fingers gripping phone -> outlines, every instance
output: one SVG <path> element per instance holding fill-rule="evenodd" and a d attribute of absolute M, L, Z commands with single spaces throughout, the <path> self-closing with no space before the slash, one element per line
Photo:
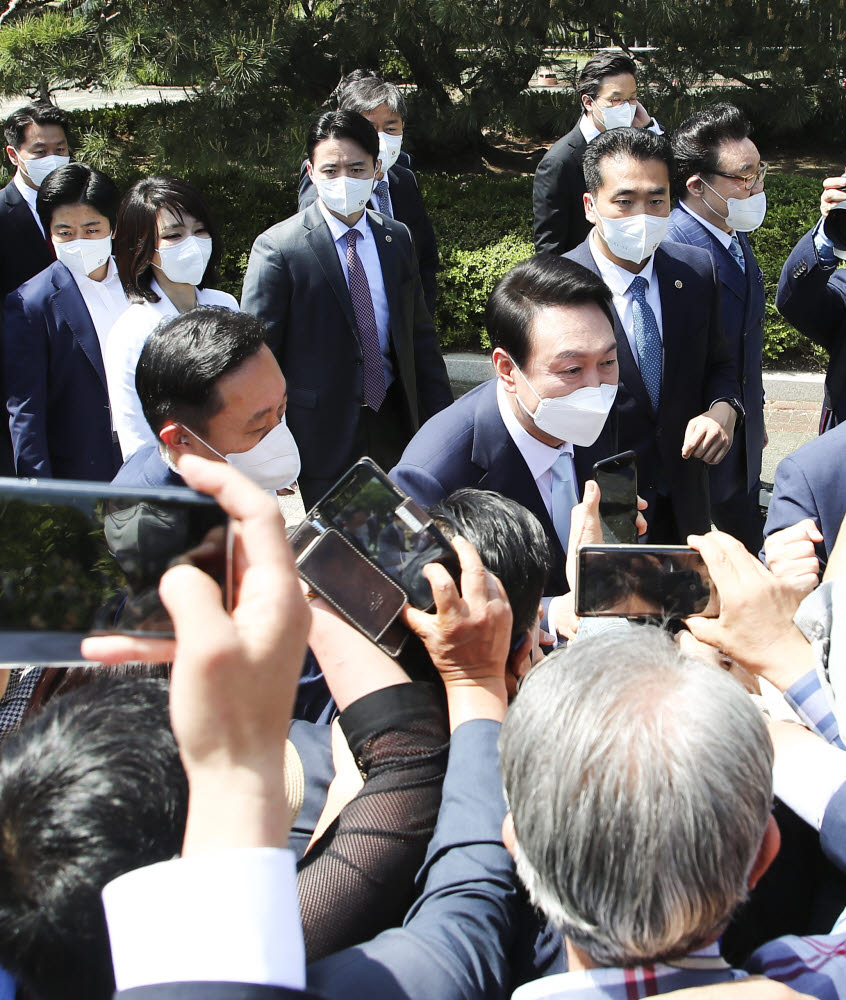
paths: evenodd
<path fill-rule="evenodd" d="M 654 617 L 664 619 L 680 619 L 690 615 L 715 616 L 719 613 L 719 597 L 700 553 L 686 546 L 635 545 L 586 545 L 579 550 L 577 563 L 576 612 L 579 616 Z"/>
<path fill-rule="evenodd" d="M 633 544 L 637 542 L 636 520 L 637 516 L 637 473 L 635 452 L 631 450 L 594 463 L 593 475 L 600 489 L 599 513 L 604 541 L 609 544 L 618 543 Z"/>
<path fill-rule="evenodd" d="M 84 664 L 79 649 L 81 639 L 90 634 L 126 634 L 173 638 L 173 625 L 158 596 L 159 581 L 166 570 L 179 563 L 192 563 L 211 575 L 226 593 L 227 607 L 231 607 L 229 516 L 211 499 L 183 488 L 129 489 L 104 484 L 68 481 L 0 479 L 0 663 Z"/>

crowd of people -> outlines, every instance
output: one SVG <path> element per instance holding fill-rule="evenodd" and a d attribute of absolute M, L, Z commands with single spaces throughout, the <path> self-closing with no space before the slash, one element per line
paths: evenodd
<path fill-rule="evenodd" d="M 543 157 L 533 183 L 535 254 L 497 281 L 484 312 L 494 377 L 454 401 L 432 317 L 437 297 L 437 244 L 402 137 L 407 111 L 402 91 L 369 70 L 349 73 L 309 130 L 296 214 L 255 237 L 239 302 L 215 286 L 221 235 L 202 193 L 178 177 L 146 176 L 122 195 L 108 175 L 72 159 L 67 118 L 52 104 L 31 104 L 12 113 L 4 129 L 14 178 L 0 193 L 0 290 L 4 294 L 2 376 L 9 419 L 0 454 L 0 475 L 99 482 L 137 490 L 186 487 L 211 495 L 231 517 L 233 607 L 200 568 L 177 564 L 160 581 L 175 640 L 129 634 L 89 637 L 81 649 L 92 669 L 21 664 L 0 673 L 0 999 L 347 997 L 468 999 L 593 997 L 620 1000 L 693 989 L 701 1000 L 846 996 L 846 744 L 838 729 L 845 692 L 846 498 L 839 456 L 846 415 L 846 224 L 846 175 L 824 181 L 819 220 L 785 260 L 776 304 L 788 320 L 831 355 L 819 437 L 780 463 L 766 521 L 762 513 L 764 284 L 749 236 L 764 220 L 766 171 L 745 115 L 729 103 L 705 105 L 668 137 L 639 101 L 635 63 L 618 51 L 589 59 L 578 80 L 582 117 Z M 702 559 L 720 601 L 682 619 L 578 616 L 574 600 L 579 548 L 604 541 L 594 463 L 630 450 L 636 454 L 639 493 L 630 515 L 643 542 L 690 546 Z M 453 545 L 461 571 L 425 565 L 432 606 L 404 605 L 396 650 L 298 571 L 290 531 L 361 457 L 370 456 L 410 500 L 397 506 L 350 499 L 339 516 L 338 535 L 355 560 L 328 565 L 348 594 L 364 587 L 353 566 L 375 561 L 390 579 L 421 554 L 416 533 L 428 518 Z"/>

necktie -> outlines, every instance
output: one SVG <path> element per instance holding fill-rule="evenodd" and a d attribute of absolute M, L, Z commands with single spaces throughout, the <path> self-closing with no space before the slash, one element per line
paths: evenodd
<path fill-rule="evenodd" d="M 372 299 L 366 274 L 356 248 L 356 241 L 362 234 L 356 229 L 352 228 L 346 233 L 348 274 L 350 293 L 357 325 L 363 358 L 363 399 L 365 404 L 375 411 L 379 411 L 386 394 L 386 384 L 383 359 L 381 350 Z"/>
<path fill-rule="evenodd" d="M 379 201 L 379 210 L 381 214 L 392 217 L 390 210 L 388 196 L 388 181 L 384 178 L 376 184 L 374 189 Z"/>
<path fill-rule="evenodd" d="M 551 467 L 552 477 L 552 515 L 553 525 L 560 542 L 566 553 L 568 547 L 570 528 L 570 516 L 572 508 L 578 501 L 576 486 L 573 478 L 574 473 L 572 456 L 568 453 L 562 453 Z"/>
<path fill-rule="evenodd" d="M 641 276 L 636 276 L 630 284 L 630 290 L 632 297 L 633 327 L 638 354 L 641 376 L 650 398 L 653 409 L 657 410 L 660 396 L 662 373 L 662 343 L 655 315 L 646 300 L 647 280 Z"/>
<path fill-rule="evenodd" d="M 742 248 L 736 235 L 732 237 L 732 238 L 729 248 L 730 253 L 741 269 L 745 274 L 746 266 Z"/>

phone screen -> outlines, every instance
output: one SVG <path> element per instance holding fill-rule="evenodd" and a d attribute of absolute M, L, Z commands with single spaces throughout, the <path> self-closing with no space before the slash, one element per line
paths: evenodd
<path fill-rule="evenodd" d="M 719 600 L 706 566 L 699 553 L 687 546 L 609 545 L 605 546 L 583 546 L 578 553 L 576 611 L 578 615 L 600 616 L 682 618 L 692 614 L 714 616 L 719 613 Z"/>
<path fill-rule="evenodd" d="M 103 484 L 52 481 L 38 482 L 0 479 L 0 663 L 83 663 L 78 643 L 85 635 L 119 633 L 173 637 L 172 623 L 158 596 L 158 582 L 165 571 L 176 563 L 193 563 L 226 586 L 228 516 L 213 500 L 184 489 L 129 491 Z"/>
<path fill-rule="evenodd" d="M 608 543 L 624 543 L 633 544 L 637 542 L 636 518 L 637 514 L 637 481 L 636 458 L 634 451 L 629 451 L 595 463 L 594 468 L 594 477 L 600 489 L 599 512 L 604 541 Z"/>
<path fill-rule="evenodd" d="M 325 529 L 331 524 L 368 559 L 377 565 L 404 590 L 413 606 L 426 610 L 433 604 L 431 588 L 422 571 L 426 563 L 437 562 L 445 566 L 456 580 L 461 573 L 456 552 L 441 532 L 421 509 L 401 493 L 372 461 L 364 460 L 356 465 L 316 506 L 307 518 L 317 527 Z"/>

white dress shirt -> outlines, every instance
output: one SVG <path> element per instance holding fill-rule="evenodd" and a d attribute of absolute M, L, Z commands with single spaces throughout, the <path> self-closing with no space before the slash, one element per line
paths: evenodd
<path fill-rule="evenodd" d="M 108 336 L 117 319 L 125 312 L 129 305 L 120 280 L 114 258 L 110 256 L 106 276 L 102 281 L 97 281 L 68 268 L 81 293 L 96 331 L 102 355 L 105 360 Z"/>
<path fill-rule="evenodd" d="M 375 238 L 369 226 L 365 211 L 353 228 L 348 226 L 329 211 L 319 198 L 318 207 L 329 227 L 335 246 L 345 280 L 349 284 L 347 257 L 348 245 L 346 235 L 350 227 L 358 230 L 362 235 L 356 242 L 356 250 L 364 268 L 370 290 L 383 362 L 387 388 L 394 380 L 393 366 L 391 361 L 389 332 L 390 328 L 390 316 L 382 271 Z"/>
<path fill-rule="evenodd" d="M 734 230 L 727 232 L 719 228 L 707 220 L 685 202 L 679 199 L 679 207 L 702 225 L 728 250 L 733 238 L 736 234 Z"/>
<path fill-rule="evenodd" d="M 546 444 L 529 434 L 517 419 L 510 407 L 505 390 L 498 380 L 497 387 L 497 400 L 499 411 L 506 429 L 527 465 L 534 480 L 548 513 L 552 518 L 552 466 L 563 453 L 569 455 L 571 460 L 571 480 L 576 486 L 577 497 L 580 489 L 573 460 L 573 445 L 567 442 L 555 448 Z"/>
<path fill-rule="evenodd" d="M 144 417 L 135 387 L 135 373 L 139 357 L 148 337 L 160 322 L 178 315 L 178 310 L 153 278 L 151 288 L 160 297 L 158 302 L 134 303 L 127 308 L 111 329 L 104 358 L 113 425 L 117 434 L 124 461 L 144 445 L 155 442 L 156 438 Z M 196 288 L 197 305 L 225 307 L 238 312 L 239 306 L 234 297 L 223 291 Z"/>
<path fill-rule="evenodd" d="M 632 296 L 630 290 L 630 286 L 635 277 L 643 277 L 647 282 L 646 300 L 654 313 L 661 338 L 663 343 L 662 314 L 658 280 L 654 273 L 654 254 L 638 274 L 632 273 L 617 265 L 605 256 L 597 246 L 595 241 L 602 239 L 595 230 L 591 233 L 589 245 L 591 253 L 602 278 L 613 294 L 613 303 L 632 351 L 635 362 L 640 365 L 633 325 Z"/>
<path fill-rule="evenodd" d="M 290 850 L 267 848 L 244 848 L 203 854 L 141 868 L 122 875 L 105 886 L 102 895 L 110 939 L 116 987 L 121 990 L 172 982 L 238 982 L 303 989 L 305 985 L 305 954 L 298 902 L 295 857 Z"/>
<path fill-rule="evenodd" d="M 45 235 L 43 225 L 37 212 L 36 203 L 38 191 L 27 185 L 17 170 L 13 178 L 13 182 L 29 208 L 42 235 Z"/>

